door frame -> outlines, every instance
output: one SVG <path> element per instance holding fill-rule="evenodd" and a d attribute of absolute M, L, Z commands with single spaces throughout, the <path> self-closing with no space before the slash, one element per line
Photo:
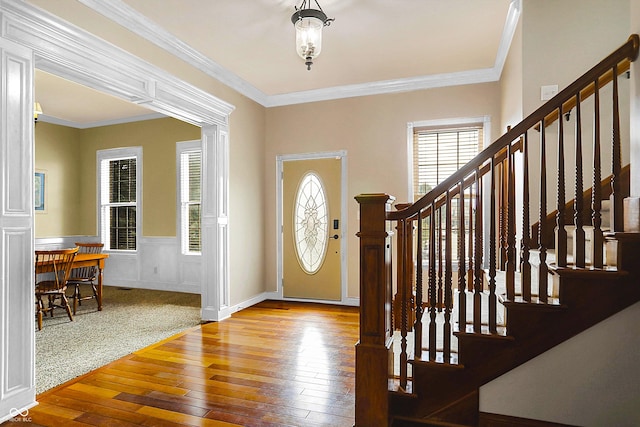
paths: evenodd
<path fill-rule="evenodd" d="M 347 268 L 347 233 L 347 150 L 338 150 L 338 151 L 277 155 L 276 160 L 276 233 L 277 249 L 276 253 L 277 271 L 277 276 L 275 297 L 283 300 L 292 301 L 310 301 L 309 299 L 293 298 L 285 298 L 283 294 L 283 228 L 284 224 L 283 217 L 283 170 L 284 162 L 292 161 L 326 159 L 340 159 L 341 163 L 341 176 L 340 181 L 341 193 L 340 202 L 341 208 L 340 219 L 341 223 L 340 232 L 340 263 L 341 297 L 340 301 L 318 300 L 312 300 L 315 302 L 332 304 L 351 305 L 347 296 L 348 273 Z"/>

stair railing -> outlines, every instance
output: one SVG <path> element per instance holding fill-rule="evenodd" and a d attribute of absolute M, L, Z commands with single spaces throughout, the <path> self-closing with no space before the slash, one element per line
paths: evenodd
<path fill-rule="evenodd" d="M 498 299 L 523 303 L 549 304 L 554 295 L 548 280 L 548 264 L 553 254 L 556 269 L 568 266 L 567 239 L 565 228 L 566 170 L 574 170 L 574 235 L 573 268 L 586 267 L 586 249 L 584 223 L 585 209 L 590 210 L 593 225 L 590 248 L 591 268 L 603 268 L 600 192 L 602 165 L 601 131 L 603 123 L 611 129 L 610 157 L 611 161 L 611 231 L 622 231 L 621 146 L 618 79 L 637 57 L 640 38 L 634 34 L 619 48 L 511 129 L 418 201 L 393 211 L 394 198 L 386 194 L 362 194 L 356 197 L 360 207 L 360 333 L 356 349 L 356 426 L 387 425 L 390 414 L 388 390 L 412 393 L 410 368 L 413 361 L 451 365 L 464 364 L 464 354 L 456 354 L 454 336 L 462 334 L 509 334 L 498 310 Z M 594 189 L 591 206 L 582 204 L 584 142 L 590 138 L 591 177 Z M 546 239 L 547 201 L 555 193 L 556 221 L 555 246 Z M 530 197 L 537 191 L 539 218 L 538 236 L 530 235 Z M 562 119 L 574 110 L 575 127 L 571 133 Z M 551 167 L 547 152 L 555 144 L 557 165 Z M 521 215 L 520 242 L 516 241 L 516 215 Z M 582 127 L 593 126 L 591 138 L 584 137 Z M 574 150 L 566 150 L 565 139 L 573 138 Z M 392 263 L 393 244 L 397 254 L 395 276 Z M 609 101 L 605 101 L 606 85 L 611 82 Z M 537 265 L 537 280 L 532 280 L 534 260 Z M 583 118 L 583 111 L 590 111 L 591 120 Z M 400 341 L 395 347 L 398 357 L 394 357 L 394 338 Z M 603 111 L 610 112 L 610 124 L 604 116 Z M 399 301 L 393 301 L 394 287 Z M 537 145 L 538 159 L 532 154 Z M 564 152 L 573 153 L 573 159 Z"/>

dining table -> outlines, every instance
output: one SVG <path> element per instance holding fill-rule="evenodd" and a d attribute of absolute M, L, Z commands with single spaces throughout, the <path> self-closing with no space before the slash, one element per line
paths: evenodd
<path fill-rule="evenodd" d="M 90 253 L 78 253 L 73 262 L 73 268 L 78 268 L 92 266 L 97 266 L 98 270 L 97 279 L 97 299 L 98 311 L 102 310 L 103 277 L 103 272 L 105 261 L 110 255 L 103 253 L 92 254 Z"/>
<path fill-rule="evenodd" d="M 72 264 L 72 268 L 76 268 L 96 266 L 98 270 L 97 279 L 97 299 L 98 311 L 102 311 L 103 276 L 103 272 L 105 261 L 109 256 L 107 253 L 77 253 Z M 53 270 L 53 266 L 52 264 L 50 270 L 46 264 L 38 266 L 37 273 L 45 273 Z"/>

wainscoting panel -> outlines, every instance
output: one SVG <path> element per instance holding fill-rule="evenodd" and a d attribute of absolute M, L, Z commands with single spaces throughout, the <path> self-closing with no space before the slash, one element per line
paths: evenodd
<path fill-rule="evenodd" d="M 104 277 L 104 285 L 148 289 L 194 293 L 201 293 L 201 256 L 184 256 L 180 254 L 178 238 L 172 237 L 144 237 L 138 241 L 139 247 L 137 252 L 124 254 L 110 251 L 105 264 Z M 44 238 L 36 239 L 36 249 L 51 249 L 69 247 L 73 247 L 76 242 L 99 241 L 98 236 L 66 236 L 57 238 Z"/>

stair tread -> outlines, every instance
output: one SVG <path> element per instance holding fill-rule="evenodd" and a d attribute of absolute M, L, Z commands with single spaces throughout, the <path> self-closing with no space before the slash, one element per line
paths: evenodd
<path fill-rule="evenodd" d="M 583 267 L 579 267 L 569 264 L 566 266 L 557 266 L 554 262 L 549 265 L 549 272 L 552 274 L 556 274 L 562 276 L 582 276 L 594 278 L 599 278 L 605 276 L 609 278 L 617 276 L 623 276 L 628 274 L 625 270 L 620 270 L 614 266 L 607 266 L 603 268 L 594 268 L 590 266 Z"/>
<path fill-rule="evenodd" d="M 450 359 L 448 363 L 444 363 L 444 355 L 443 351 L 437 351 L 436 354 L 435 360 L 430 360 L 429 350 L 424 349 L 420 357 L 416 358 L 415 355 L 410 361 L 410 363 L 415 364 L 427 365 L 436 366 L 448 369 L 464 369 L 464 365 L 459 364 L 458 353 L 452 351 L 450 355 Z"/>
<path fill-rule="evenodd" d="M 525 301 L 523 296 L 520 294 L 516 294 L 513 300 L 507 299 L 506 294 L 502 294 L 498 296 L 499 301 L 504 305 L 510 304 L 513 305 L 537 307 L 565 308 L 565 306 L 560 303 L 558 298 L 552 297 L 548 297 L 547 302 L 540 301 L 540 297 L 533 295 L 531 297 L 531 301 Z"/>
<path fill-rule="evenodd" d="M 476 338 L 483 339 L 510 340 L 514 338 L 506 334 L 506 327 L 502 325 L 497 325 L 497 332 L 493 333 L 489 331 L 489 325 L 481 325 L 481 331 L 477 333 L 474 329 L 474 325 L 467 323 L 464 331 L 459 330 L 457 323 L 455 328 L 454 335 L 458 337 Z"/>
<path fill-rule="evenodd" d="M 388 388 L 389 392 L 396 393 L 404 396 L 411 397 L 418 397 L 412 390 L 413 384 L 411 380 L 407 380 L 407 385 L 403 388 L 400 384 L 400 380 L 397 376 L 388 380 Z"/>

